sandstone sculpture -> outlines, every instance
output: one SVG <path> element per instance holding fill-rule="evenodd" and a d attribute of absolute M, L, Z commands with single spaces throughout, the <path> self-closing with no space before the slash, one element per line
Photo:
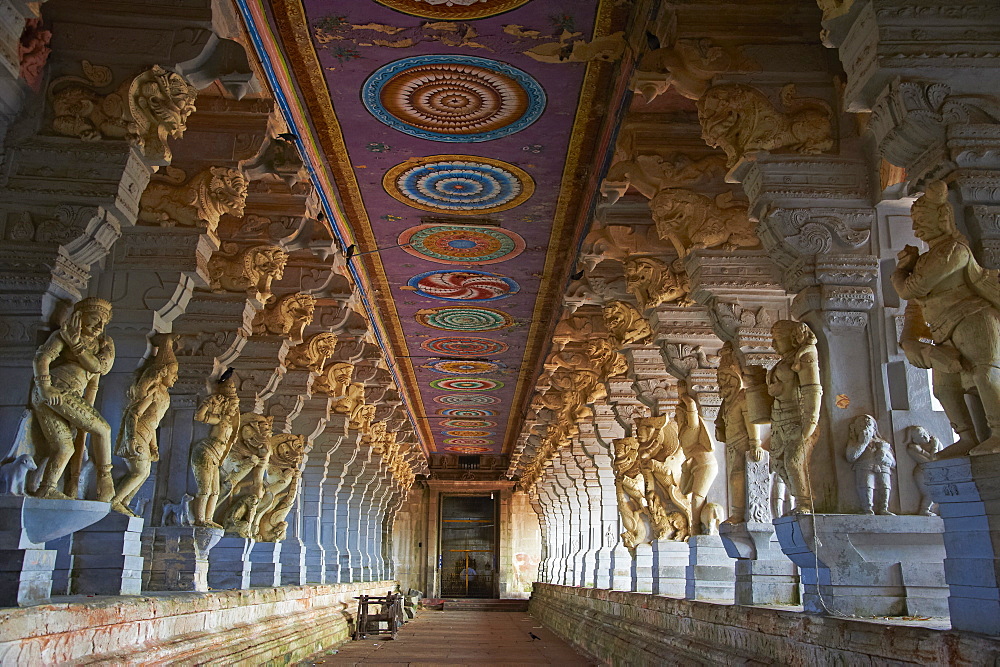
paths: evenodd
<path fill-rule="evenodd" d="M 700 521 L 705 505 L 707 493 L 718 472 L 718 465 L 715 459 L 713 443 L 698 409 L 695 399 L 690 395 L 686 381 L 681 380 L 677 383 L 680 402 L 676 410 L 676 419 L 680 444 L 685 459 L 681 471 L 681 493 L 690 497 L 690 517 L 692 534 L 700 534 L 704 531 L 700 526 Z"/>
<path fill-rule="evenodd" d="M 247 179 L 239 169 L 225 167 L 210 167 L 184 184 L 152 182 L 143 193 L 138 220 L 142 223 L 169 226 L 201 227 L 214 234 L 222 216 L 227 214 L 239 217 L 243 216 L 248 186 Z"/>
<path fill-rule="evenodd" d="M 676 154 L 663 157 L 656 155 L 639 155 L 631 159 L 622 159 L 611 166 L 601 185 L 601 192 L 612 204 L 618 201 L 631 187 L 648 199 L 652 199 L 657 193 L 667 187 L 675 187 L 700 183 L 723 177 L 725 173 L 724 160 L 721 156 L 711 156 L 695 159 L 683 154 Z"/>
<path fill-rule="evenodd" d="M 248 538 L 253 537 L 257 508 L 264 495 L 266 471 L 272 451 L 273 417 L 244 412 L 240 417 L 240 427 L 232 446 L 220 466 L 220 485 L 219 504 L 215 519 L 229 532 Z"/>
<path fill-rule="evenodd" d="M 689 499 L 680 491 L 684 454 L 679 442 L 676 424 L 668 423 L 664 415 L 652 417 L 635 417 L 635 438 L 639 447 L 639 465 L 643 476 L 646 501 L 656 538 L 683 541 L 689 536 L 689 524 L 686 517 L 690 510 Z M 674 516 L 679 511 L 684 518 L 678 526 Z"/>
<path fill-rule="evenodd" d="M 909 434 L 909 440 L 907 444 L 907 451 L 917 464 L 914 468 L 913 475 L 915 483 L 920 493 L 920 497 L 917 514 L 931 516 L 935 515 L 933 509 L 934 503 L 930 496 L 926 482 L 926 476 L 923 464 L 937 459 L 943 445 L 939 439 L 931 435 L 923 426 L 910 426 L 907 430 Z"/>
<path fill-rule="evenodd" d="M 273 299 L 256 317 L 253 322 L 253 334 L 258 335 L 267 333 L 286 337 L 293 341 L 300 341 L 303 337 L 305 328 L 312 323 L 316 304 L 316 298 L 310 294 L 302 293 L 292 293 Z"/>
<path fill-rule="evenodd" d="M 335 351 L 338 338 L 336 334 L 329 332 L 322 332 L 311 335 L 307 340 L 288 351 L 285 361 L 286 366 L 303 370 L 309 370 L 317 373 L 321 372 L 328 359 Z"/>
<path fill-rule="evenodd" d="M 213 519 L 220 493 L 220 465 L 229 452 L 240 424 L 240 407 L 234 379 L 230 378 L 219 383 L 214 393 L 202 402 L 195 415 L 195 420 L 212 425 L 209 435 L 193 444 L 191 450 L 191 464 L 198 490 L 191 507 L 192 519 L 195 526 L 222 528 Z"/>
<path fill-rule="evenodd" d="M 760 246 L 756 236 L 754 224 L 749 220 L 745 203 L 734 201 L 731 193 L 719 194 L 714 200 L 703 194 L 681 189 L 666 189 L 659 192 L 650 202 L 650 207 L 657 231 L 663 240 L 670 240 L 681 258 L 696 249 L 721 247 L 724 251 Z"/>
<path fill-rule="evenodd" d="M 149 476 L 152 462 L 159 461 L 157 427 L 171 405 L 169 390 L 178 378 L 178 363 L 175 357 L 173 336 L 158 334 L 152 338 L 156 351 L 140 368 L 133 383 L 128 390 L 116 447 L 115 454 L 125 459 L 129 473 L 117 483 L 117 491 L 112 501 L 112 508 L 121 513 L 137 516 L 128 506 L 139 489 Z"/>
<path fill-rule="evenodd" d="M 604 308 L 603 314 L 606 327 L 616 341 L 619 347 L 630 344 L 643 342 L 652 336 L 652 330 L 649 324 L 636 308 L 627 302 L 619 301 L 613 301 Z"/>
<path fill-rule="evenodd" d="M 694 305 L 688 296 L 690 289 L 687 273 L 679 263 L 669 266 L 660 260 L 650 257 L 630 257 L 624 263 L 624 271 L 627 291 L 635 297 L 642 312 L 665 303 L 672 303 L 679 306 Z"/>
<path fill-rule="evenodd" d="M 957 230 L 946 184 L 937 180 L 928 184 L 924 195 L 913 204 L 911 214 L 915 235 L 930 246 L 924 254 L 909 244 L 900 252 L 892 280 L 899 297 L 909 300 L 900 344 L 908 360 L 917 367 L 933 369 L 934 390 L 960 440 L 942 451 L 940 457 L 1000 453 L 1000 290 L 996 272 L 982 269 L 963 235 Z M 980 443 L 966 399 L 975 390 L 991 431 L 988 438 Z"/>
<path fill-rule="evenodd" d="M 233 254 L 215 253 L 209 262 L 210 288 L 215 291 L 246 292 L 249 296 L 265 301 L 271 297 L 271 282 L 282 279 L 288 256 L 286 252 L 277 247 L 269 245 L 256 245 Z"/>
<path fill-rule="evenodd" d="M 897 467 L 891 444 L 882 438 L 878 433 L 876 420 L 871 415 L 860 415 L 851 422 L 849 430 L 849 440 L 845 453 L 846 458 L 852 463 L 856 476 L 857 490 L 862 503 L 862 511 L 866 514 L 892 515 L 888 508 L 891 488 L 891 473 Z"/>
<path fill-rule="evenodd" d="M 293 506 L 298 490 L 302 463 L 306 453 L 306 441 L 303 435 L 277 434 L 271 437 L 270 446 L 271 451 L 267 466 L 262 498 L 256 509 L 253 533 L 258 541 L 274 542 L 285 540 L 288 525 L 285 519 Z"/>
<path fill-rule="evenodd" d="M 770 450 L 772 468 L 787 486 L 795 502 L 794 513 L 813 513 L 813 502 L 808 469 L 810 458 L 818 436 L 818 426 L 822 393 L 815 336 L 806 324 L 789 320 L 779 320 L 772 327 L 773 347 L 782 358 L 766 373 L 766 392 L 773 400 L 770 410 L 772 429 Z M 760 391 L 764 387 L 756 387 L 747 391 Z"/>
<path fill-rule="evenodd" d="M 741 367 L 731 342 L 726 342 L 721 349 L 717 378 L 722 401 L 716 421 L 716 439 L 726 445 L 726 463 L 728 479 L 729 511 L 726 521 L 730 523 L 740 523 L 746 521 L 746 501 L 747 485 L 745 461 L 748 455 L 755 461 L 761 461 L 764 452 L 761 442 L 758 425 L 751 420 L 748 408 Z"/>
<path fill-rule="evenodd" d="M 697 102 L 699 119 L 704 140 L 711 146 L 724 149 L 728 159 L 728 166 L 732 167 L 747 153 L 755 151 L 770 151 L 783 149 L 806 154 L 817 154 L 833 148 L 832 111 L 827 103 L 815 98 L 796 98 L 794 84 L 788 84 L 781 90 L 781 101 L 788 111 L 780 113 L 762 92 L 746 84 L 728 83 L 711 87 Z"/>
<path fill-rule="evenodd" d="M 614 456 L 613 467 L 619 513 L 623 530 L 621 537 L 625 546 L 633 550 L 638 544 L 648 541 L 646 525 L 644 519 L 647 515 L 643 506 L 644 497 L 643 478 L 638 456 L 639 446 L 638 442 L 633 436 L 613 440 Z"/>
<path fill-rule="evenodd" d="M 42 498 L 59 499 L 76 498 L 87 435 L 91 436 L 90 456 L 96 466 L 97 480 L 97 500 L 110 503 L 115 494 L 111 471 L 111 434 L 109 425 L 93 406 L 100 377 L 110 371 L 115 359 L 114 342 L 104 331 L 111 318 L 112 308 L 108 301 L 95 297 L 88 297 L 76 303 L 70 318 L 39 347 L 33 362 L 34 384 L 31 399 L 34 420 L 41 431 L 40 440 L 35 447 L 43 451 L 44 473 L 36 495 Z M 58 490 L 58 483 L 72 458 L 74 462 L 65 481 L 64 493 Z"/>
<path fill-rule="evenodd" d="M 322 373 L 314 380 L 312 387 L 314 393 L 322 393 L 333 399 L 341 399 L 346 397 L 352 383 L 354 368 L 352 364 L 345 362 L 335 362 L 326 367 Z"/>

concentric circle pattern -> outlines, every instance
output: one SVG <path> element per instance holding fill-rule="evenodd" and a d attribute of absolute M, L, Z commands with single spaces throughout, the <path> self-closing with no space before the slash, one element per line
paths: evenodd
<path fill-rule="evenodd" d="M 442 395 L 434 397 L 434 401 L 440 404 L 458 406 L 469 406 L 492 405 L 501 404 L 501 398 L 487 395 L 458 393 L 455 394 Z"/>
<path fill-rule="evenodd" d="M 481 430 L 475 430 L 457 429 L 455 430 L 448 430 L 443 432 L 444 435 L 454 437 L 487 437 L 495 435 L 495 433 L 491 431 Z"/>
<path fill-rule="evenodd" d="M 471 418 L 488 417 L 493 417 L 497 415 L 496 411 L 482 408 L 444 408 L 437 411 L 437 415 L 452 417 L 467 417 Z"/>
<path fill-rule="evenodd" d="M 450 446 L 445 448 L 445 451 L 453 452 L 463 454 L 471 454 L 484 453 L 490 451 L 489 447 L 474 446 L 458 445 L 456 446 Z"/>
<path fill-rule="evenodd" d="M 534 182 L 527 173 L 511 164 L 488 158 L 458 155 L 438 155 L 402 163 L 388 170 L 383 179 L 383 188 L 394 198 L 414 208 L 457 215 L 473 215 L 503 211 L 519 205 L 529 198 L 534 190 Z"/>
<path fill-rule="evenodd" d="M 490 445 L 494 444 L 494 441 L 490 439 L 478 438 L 448 438 L 444 440 L 444 444 L 455 445 Z"/>
<path fill-rule="evenodd" d="M 473 270 L 457 271 L 439 270 L 420 274 L 410 279 L 407 284 L 420 296 L 450 301 L 492 301 L 508 297 L 518 292 L 520 288 L 513 279 L 495 274 Z"/>
<path fill-rule="evenodd" d="M 513 324 L 512 318 L 507 314 L 497 310 L 482 308 L 456 306 L 418 311 L 415 316 L 416 321 L 427 327 L 444 330 L 481 332 L 503 329 Z"/>
<path fill-rule="evenodd" d="M 421 348 L 426 351 L 447 356 L 466 357 L 478 357 L 502 354 L 508 350 L 509 346 L 502 342 L 485 338 L 467 337 L 439 337 L 425 340 L 421 343 Z"/>
<path fill-rule="evenodd" d="M 411 255 L 437 263 L 483 265 L 509 260 L 521 254 L 525 247 L 525 242 L 519 235 L 511 231 L 492 227 L 474 227 L 443 225 L 421 225 L 405 230 L 398 238 L 398 243 L 403 246 L 403 250 Z"/>
<path fill-rule="evenodd" d="M 539 118 L 547 104 L 544 90 L 530 75 L 505 63 L 480 57 L 457 55 L 427 55 L 406 58 L 387 64 L 374 72 L 362 86 L 362 99 L 366 107 L 378 120 L 392 128 L 415 137 L 443 142 L 483 142 L 511 135 L 529 126 Z"/>
<path fill-rule="evenodd" d="M 455 419 L 442 421 L 441 426 L 448 428 L 488 428 L 497 426 L 497 422 L 489 420 Z"/>
<path fill-rule="evenodd" d="M 496 373 L 501 371 L 504 365 L 496 362 L 473 360 L 441 360 L 431 362 L 425 365 L 425 367 L 438 373 L 460 375 L 474 375 Z"/>
<path fill-rule="evenodd" d="M 431 381 L 430 384 L 433 388 L 448 391 L 462 391 L 466 392 L 475 391 L 490 391 L 503 388 L 504 382 L 480 378 L 444 378 L 437 380 Z"/>

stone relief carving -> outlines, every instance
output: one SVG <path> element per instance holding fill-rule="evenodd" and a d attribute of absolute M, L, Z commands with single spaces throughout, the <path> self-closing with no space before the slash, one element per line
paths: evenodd
<path fill-rule="evenodd" d="M 652 50 L 642 56 L 633 79 L 632 89 L 642 94 L 647 103 L 672 88 L 688 99 L 697 100 L 707 91 L 713 78 L 720 73 L 736 69 L 749 70 L 759 69 L 759 65 L 744 57 L 739 49 L 714 44 L 708 39 L 678 39 L 673 45 Z"/>
<path fill-rule="evenodd" d="M 642 470 L 639 464 L 639 443 L 633 436 L 612 440 L 614 455 L 613 468 L 619 514 L 623 531 L 620 537 L 627 548 L 634 550 L 638 544 L 651 541 L 648 527 L 649 517 L 644 505 L 644 486 Z"/>
<path fill-rule="evenodd" d="M 271 334 L 286 337 L 293 341 L 298 341 L 302 340 L 305 328 L 312 324 L 316 303 L 316 298 L 310 294 L 300 293 L 293 293 L 271 300 L 256 316 L 252 325 L 253 335 Z"/>
<path fill-rule="evenodd" d="M 272 282 L 282 279 L 288 255 L 285 251 L 271 245 L 258 245 L 236 252 L 214 254 L 209 262 L 210 288 L 215 291 L 245 292 L 252 297 L 265 301 L 272 295 L 270 291 Z"/>
<path fill-rule="evenodd" d="M 772 327 L 773 346 L 780 358 L 773 368 L 765 372 L 762 367 L 750 367 L 746 369 L 748 382 L 747 397 L 752 420 L 758 423 L 771 422 L 772 426 L 770 449 L 771 466 L 787 487 L 795 501 L 794 513 L 812 513 L 813 507 L 808 467 L 812 451 L 818 437 L 818 425 L 823 389 L 821 385 L 816 337 L 805 323 L 779 319 Z"/>
<path fill-rule="evenodd" d="M 220 467 L 220 485 L 219 504 L 215 518 L 229 532 L 247 538 L 253 538 L 257 509 L 264 495 L 265 477 L 271 454 L 273 418 L 253 413 L 243 413 L 240 418 L 240 426 L 235 439 Z"/>
<path fill-rule="evenodd" d="M 42 18 L 27 18 L 25 22 L 25 26 L 17 46 L 18 55 L 19 75 L 33 91 L 39 92 L 44 78 L 44 68 L 51 50 L 49 46 L 52 36 L 52 32 L 44 28 Z"/>
<path fill-rule="evenodd" d="M 266 471 L 262 498 L 257 506 L 253 532 L 256 541 L 273 542 L 282 541 L 286 538 L 288 524 L 285 520 L 295 501 L 301 477 L 301 467 L 306 454 L 307 443 L 303 435 L 277 434 L 271 438 L 270 445 L 271 452 Z"/>
<path fill-rule="evenodd" d="M 726 153 L 728 167 L 734 166 L 746 153 L 765 150 L 770 151 L 782 149 L 805 154 L 815 154 L 830 150 L 833 146 L 832 111 L 827 102 L 814 98 L 796 98 L 794 84 L 787 84 L 781 91 L 781 102 L 788 111 L 780 112 L 761 91 L 744 84 L 729 83 L 712 87 L 697 102 L 699 119 L 704 140 L 711 146 L 723 149 Z"/>
<path fill-rule="evenodd" d="M 308 180 L 308 173 L 301 159 L 295 142 L 279 137 L 268 138 L 259 154 L 252 160 L 244 164 L 247 175 L 253 179 L 260 179 L 270 176 L 284 181 L 289 188 L 300 182 Z"/>
<path fill-rule="evenodd" d="M 652 336 L 652 330 L 649 324 L 636 308 L 627 302 L 619 301 L 613 301 L 604 308 L 603 314 L 605 325 L 620 347 L 625 345 L 643 342 Z"/>
<path fill-rule="evenodd" d="M 728 481 L 729 511 L 726 522 L 737 523 L 747 521 L 746 503 L 748 484 L 746 463 L 748 459 L 760 461 L 764 454 L 758 426 L 751 420 L 743 380 L 742 368 L 731 343 L 726 341 L 721 350 L 717 376 L 722 401 L 716 421 L 716 439 L 726 445 L 726 462 Z"/>
<path fill-rule="evenodd" d="M 910 426 L 907 430 L 908 434 L 907 451 L 917 464 L 914 468 L 913 473 L 914 480 L 920 494 L 917 514 L 927 516 L 937 515 L 933 510 L 935 505 L 930 496 L 927 486 L 926 475 L 923 464 L 937 459 L 939 453 L 943 447 L 943 443 L 937 438 L 931 435 L 923 426 Z"/>
<path fill-rule="evenodd" d="M 860 415 L 851 422 L 849 428 L 849 438 L 845 452 L 846 459 L 851 462 L 856 476 L 857 491 L 862 505 L 862 513 L 872 515 L 893 515 L 889 510 L 889 498 L 892 486 L 891 475 L 896 466 L 892 445 L 879 435 L 875 418 L 869 415 Z"/>
<path fill-rule="evenodd" d="M 170 406 L 169 390 L 178 379 L 178 364 L 174 352 L 174 340 L 170 334 L 157 334 L 151 339 L 156 351 L 137 372 L 136 377 L 126 393 L 126 401 L 114 453 L 125 460 L 128 472 L 118 483 L 116 493 L 111 502 L 114 510 L 127 515 L 139 516 L 128 507 L 136 493 L 149 476 L 152 462 L 159 461 L 157 428 Z"/>
<path fill-rule="evenodd" d="M 858 249 L 869 241 L 873 217 L 867 213 L 853 213 L 840 212 L 836 215 L 824 215 L 821 211 L 814 208 L 806 209 L 794 209 L 772 208 L 764 215 L 769 224 L 776 225 L 781 231 L 781 236 L 784 242 L 800 255 L 808 255 L 829 253 L 837 246 L 849 249 Z"/>
<path fill-rule="evenodd" d="M 168 138 L 176 139 L 182 137 L 189 116 L 195 111 L 194 102 L 197 92 L 181 75 L 155 66 L 122 85 L 117 91 L 103 95 L 97 91 L 112 84 L 111 69 L 83 61 L 82 66 L 85 78 L 73 76 L 61 77 L 50 84 L 49 93 L 54 114 L 52 125 L 55 132 L 89 141 L 95 141 L 103 138 L 126 139 L 138 145 L 147 157 L 169 163 L 173 156 L 166 142 Z"/>
<path fill-rule="evenodd" d="M 694 397 L 689 394 L 687 381 L 681 380 L 677 383 L 680 402 L 676 410 L 676 418 L 679 442 L 685 458 L 681 471 L 680 492 L 690 497 L 690 516 L 692 534 L 703 534 L 705 530 L 700 523 L 706 504 L 706 496 L 718 472 L 718 466 L 714 453 L 714 446 Z"/>
<path fill-rule="evenodd" d="M 601 185 L 601 192 L 612 205 L 616 202 L 632 187 L 649 200 L 663 189 L 710 183 L 725 177 L 725 161 L 723 157 L 714 155 L 697 159 L 683 154 L 672 154 L 667 156 L 653 155 L 638 155 L 633 158 L 619 161 L 612 165 Z"/>
<path fill-rule="evenodd" d="M 97 483 L 97 500 L 110 503 L 115 495 L 111 471 L 111 427 L 94 407 L 100 377 L 111 370 L 115 357 L 114 341 L 104 332 L 112 317 L 112 306 L 107 300 L 89 296 L 76 303 L 68 320 L 39 347 L 33 360 L 34 386 L 31 394 L 32 438 L 39 467 L 44 469 L 36 497 L 55 499 L 77 499 L 88 434 L 90 438 L 90 457 L 96 467 Z M 65 471 L 66 477 L 62 491 L 57 487 Z"/>
<path fill-rule="evenodd" d="M 686 378 L 694 369 L 709 369 L 716 368 L 719 363 L 719 356 L 708 354 L 701 345 L 680 344 L 664 344 L 663 349 L 664 359 L 670 369 L 678 376 Z"/>
<path fill-rule="evenodd" d="M 230 450 L 240 425 L 240 407 L 234 378 L 231 377 L 218 383 L 214 392 L 199 405 L 193 419 L 211 425 L 209 435 L 192 444 L 190 457 L 192 470 L 197 486 L 197 492 L 191 505 L 192 520 L 195 526 L 223 528 L 213 520 L 221 489 L 220 480 L 220 467 Z"/>
<path fill-rule="evenodd" d="M 735 338 L 741 329 L 765 329 L 769 330 L 775 321 L 774 315 L 763 307 L 753 310 L 744 307 L 736 303 L 729 303 L 716 299 L 712 303 L 709 313 L 713 319 L 713 323 L 723 330 L 730 338 Z"/>
<path fill-rule="evenodd" d="M 333 399 L 338 400 L 346 397 L 351 388 L 354 370 L 354 366 L 346 362 L 335 362 L 326 367 L 320 375 L 315 378 L 312 387 L 313 392 L 326 395 Z"/>
<path fill-rule="evenodd" d="M 978 455 L 1000 452 L 1000 334 L 1000 291 L 996 272 L 983 269 L 976 260 L 964 236 L 957 230 L 946 184 L 935 180 L 927 185 L 926 193 L 913 204 L 911 214 L 915 235 L 930 247 L 924 254 L 910 244 L 900 252 L 892 281 L 900 297 L 909 300 L 905 313 L 900 345 L 909 361 L 917 367 L 933 369 L 934 390 L 960 440 L 946 449 L 939 456 Z M 965 397 L 973 387 L 976 391 L 992 433 L 980 444 Z"/>
<path fill-rule="evenodd" d="M 685 257 L 691 250 L 720 247 L 725 250 L 758 247 L 760 242 L 756 235 L 754 223 L 749 220 L 745 204 L 733 199 L 732 193 L 727 192 L 716 196 L 714 200 L 705 195 L 688 190 L 669 189 L 659 192 L 650 202 L 650 207 L 657 231 L 661 238 L 672 243 L 680 257 Z"/>
<path fill-rule="evenodd" d="M 290 368 L 313 371 L 317 373 L 322 372 L 324 366 L 329 358 L 334 353 L 338 339 L 337 335 L 329 332 L 321 332 L 312 335 L 302 343 L 289 350 L 285 360 L 285 365 Z"/>
<path fill-rule="evenodd" d="M 660 260 L 649 257 L 629 257 L 623 265 L 627 291 L 635 297 L 639 304 L 639 310 L 645 311 L 665 303 L 672 303 L 679 306 L 688 306 L 694 303 L 689 297 L 690 285 L 687 274 L 679 261 L 670 266 Z"/>
<path fill-rule="evenodd" d="M 690 536 L 690 528 L 688 517 L 691 508 L 689 500 L 681 491 L 680 487 L 684 457 L 680 444 L 676 424 L 667 422 L 666 417 L 662 415 L 653 417 L 634 417 L 635 436 L 639 449 L 639 466 L 643 476 L 646 502 L 656 539 L 666 539 L 674 541 L 684 541 Z"/>
<path fill-rule="evenodd" d="M 179 226 L 204 228 L 214 234 L 223 215 L 243 216 L 247 192 L 247 179 L 239 169 L 224 167 L 210 167 L 184 183 L 184 174 L 181 170 L 168 168 L 167 174 L 173 182 L 156 181 L 150 184 L 142 195 L 138 220 L 144 224 L 167 226 Z"/>

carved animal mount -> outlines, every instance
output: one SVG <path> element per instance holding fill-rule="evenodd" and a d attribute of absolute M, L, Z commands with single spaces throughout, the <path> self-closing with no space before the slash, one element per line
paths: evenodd
<path fill-rule="evenodd" d="M 304 342 L 288 351 L 285 361 L 285 365 L 290 368 L 294 368 L 316 372 L 321 372 L 328 359 L 334 352 L 338 338 L 336 334 L 328 332 L 321 332 L 313 335 Z"/>
<path fill-rule="evenodd" d="M 186 128 L 187 119 L 195 110 L 194 101 L 198 92 L 182 76 L 157 65 L 122 84 L 117 91 L 106 93 L 97 92 L 113 83 L 111 69 L 83 61 L 82 66 L 86 78 L 72 76 L 62 77 L 54 81 L 48 89 L 54 116 L 51 126 L 56 133 L 80 138 L 85 141 L 96 141 L 104 138 L 125 139 L 137 145 L 147 157 L 167 165 L 173 157 L 166 143 L 167 138 L 180 138 Z"/>
<path fill-rule="evenodd" d="M 725 161 L 722 156 L 714 155 L 698 159 L 682 154 L 673 154 L 665 157 L 658 155 L 641 155 L 615 163 L 609 170 L 606 178 L 602 181 L 601 192 L 612 205 L 616 202 L 632 187 L 645 197 L 651 199 L 662 189 L 707 183 L 717 178 L 721 179 L 725 174 Z"/>
<path fill-rule="evenodd" d="M 657 259 L 649 257 L 631 257 L 624 262 L 624 271 L 627 291 L 635 297 L 639 304 L 640 310 L 645 311 L 665 303 L 675 303 L 680 306 L 688 306 L 694 304 L 689 297 L 690 287 L 688 276 L 679 262 L 672 267 Z"/>
<path fill-rule="evenodd" d="M 606 327 L 620 346 L 643 342 L 652 336 L 652 330 L 649 324 L 634 306 L 626 302 L 614 301 L 606 306 L 603 313 Z"/>
<path fill-rule="evenodd" d="M 697 103 L 703 139 L 711 146 L 721 148 L 726 152 L 728 166 L 732 167 L 749 152 L 782 149 L 805 154 L 815 154 L 830 150 L 833 146 L 832 111 L 827 102 L 814 98 L 796 98 L 794 84 L 786 85 L 781 92 L 781 101 L 788 110 L 780 112 L 761 91 L 744 84 L 729 83 L 711 87 Z"/>
<path fill-rule="evenodd" d="M 209 262 L 210 288 L 215 291 L 246 292 L 249 296 L 264 301 L 270 298 L 271 281 L 281 280 L 288 257 L 287 253 L 279 248 L 268 245 L 257 245 L 232 254 L 215 253 Z"/>
<path fill-rule="evenodd" d="M 253 335 L 261 335 L 267 333 L 281 336 L 285 336 L 294 341 L 301 341 L 306 327 L 312 323 L 316 304 L 316 298 L 310 294 L 300 293 L 293 293 L 275 299 L 268 303 L 264 310 L 258 313 L 253 322 Z"/>
<path fill-rule="evenodd" d="M 142 195 L 138 219 L 141 223 L 153 225 L 199 227 L 215 233 L 222 215 L 228 214 L 238 217 L 243 216 L 248 187 L 244 174 L 239 169 L 223 167 L 209 167 L 184 184 L 157 182 L 151 183 Z M 185 178 L 180 170 L 171 169 L 167 172 L 175 181 Z"/>
<path fill-rule="evenodd" d="M 755 225 L 749 220 L 745 204 L 734 200 L 730 192 L 718 195 L 714 201 L 707 196 L 689 190 L 669 189 L 662 191 L 651 200 L 650 207 L 660 237 L 671 242 L 682 259 L 693 249 L 722 247 L 725 251 L 759 246 L 759 241 L 755 233 Z"/>
<path fill-rule="evenodd" d="M 163 503 L 162 518 L 161 524 L 164 526 L 189 526 L 193 525 L 193 516 L 190 504 L 193 499 L 191 495 L 185 493 L 179 502 L 175 503 Z"/>

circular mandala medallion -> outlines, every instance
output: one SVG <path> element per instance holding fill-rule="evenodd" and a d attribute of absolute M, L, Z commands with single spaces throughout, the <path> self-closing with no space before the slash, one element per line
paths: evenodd
<path fill-rule="evenodd" d="M 448 451 L 463 454 L 473 454 L 482 453 L 490 451 L 490 448 L 478 446 L 467 446 L 460 445 L 456 446 L 450 446 L 445 448 L 445 451 Z"/>
<path fill-rule="evenodd" d="M 436 372 L 446 374 L 469 375 L 487 374 L 500 372 L 505 365 L 495 362 L 472 360 L 443 360 L 427 363 L 425 367 Z"/>
<path fill-rule="evenodd" d="M 451 428 L 488 428 L 497 426 L 497 422 L 489 420 L 455 419 L 442 421 L 441 426 Z"/>
<path fill-rule="evenodd" d="M 479 378 L 445 378 L 429 382 L 431 386 L 436 389 L 451 391 L 490 391 L 503 388 L 504 384 L 503 382 Z"/>
<path fill-rule="evenodd" d="M 444 444 L 455 445 L 490 445 L 494 444 L 494 440 L 479 438 L 449 438 L 444 440 Z"/>
<path fill-rule="evenodd" d="M 519 235 L 511 231 L 488 227 L 474 227 L 439 225 L 420 225 L 404 231 L 398 238 L 398 242 L 408 254 L 437 263 L 454 264 L 484 265 L 512 259 L 520 254 L 525 249 L 525 242 Z"/>
<path fill-rule="evenodd" d="M 493 410 L 481 408 L 445 408 L 437 410 L 437 414 L 441 416 L 458 417 L 470 417 L 474 418 L 483 417 L 494 417 L 497 413 Z"/>
<path fill-rule="evenodd" d="M 457 215 L 475 215 L 498 212 L 518 206 L 532 195 L 535 183 L 526 172 L 508 163 L 481 157 L 454 155 L 439 155 L 407 161 L 388 170 L 383 179 L 383 188 L 394 198 L 414 208 Z"/>
<path fill-rule="evenodd" d="M 466 430 L 462 429 L 460 430 L 448 430 L 443 432 L 444 435 L 455 437 L 487 437 L 495 435 L 495 433 L 491 431 L 479 430 Z"/>
<path fill-rule="evenodd" d="M 424 273 L 410 279 L 407 284 L 411 288 L 420 296 L 450 301 L 492 301 L 508 297 L 518 292 L 520 288 L 514 279 L 481 271 L 470 270 L 458 271 L 439 270 Z"/>
<path fill-rule="evenodd" d="M 434 401 L 440 404 L 448 405 L 461 406 L 495 405 L 501 403 L 501 399 L 499 397 L 477 394 L 448 394 L 434 397 Z"/>
<path fill-rule="evenodd" d="M 379 68 L 363 84 L 361 94 L 364 105 L 378 120 L 394 129 L 418 138 L 444 142 L 483 142 L 511 135 L 529 126 L 539 118 L 547 104 L 544 90 L 536 80 L 523 71 L 502 62 L 473 56 L 455 55 L 426 55 L 401 59 Z"/>
<path fill-rule="evenodd" d="M 491 331 L 505 328 L 513 324 L 512 318 L 501 311 L 485 308 L 463 307 L 445 307 L 425 310 L 416 312 L 415 319 L 422 325 L 437 329 L 460 331 Z"/>
<path fill-rule="evenodd" d="M 461 357 L 478 357 L 505 353 L 509 348 L 507 344 L 485 338 L 465 337 L 439 337 L 425 340 L 421 345 L 422 350 L 443 355 Z"/>

